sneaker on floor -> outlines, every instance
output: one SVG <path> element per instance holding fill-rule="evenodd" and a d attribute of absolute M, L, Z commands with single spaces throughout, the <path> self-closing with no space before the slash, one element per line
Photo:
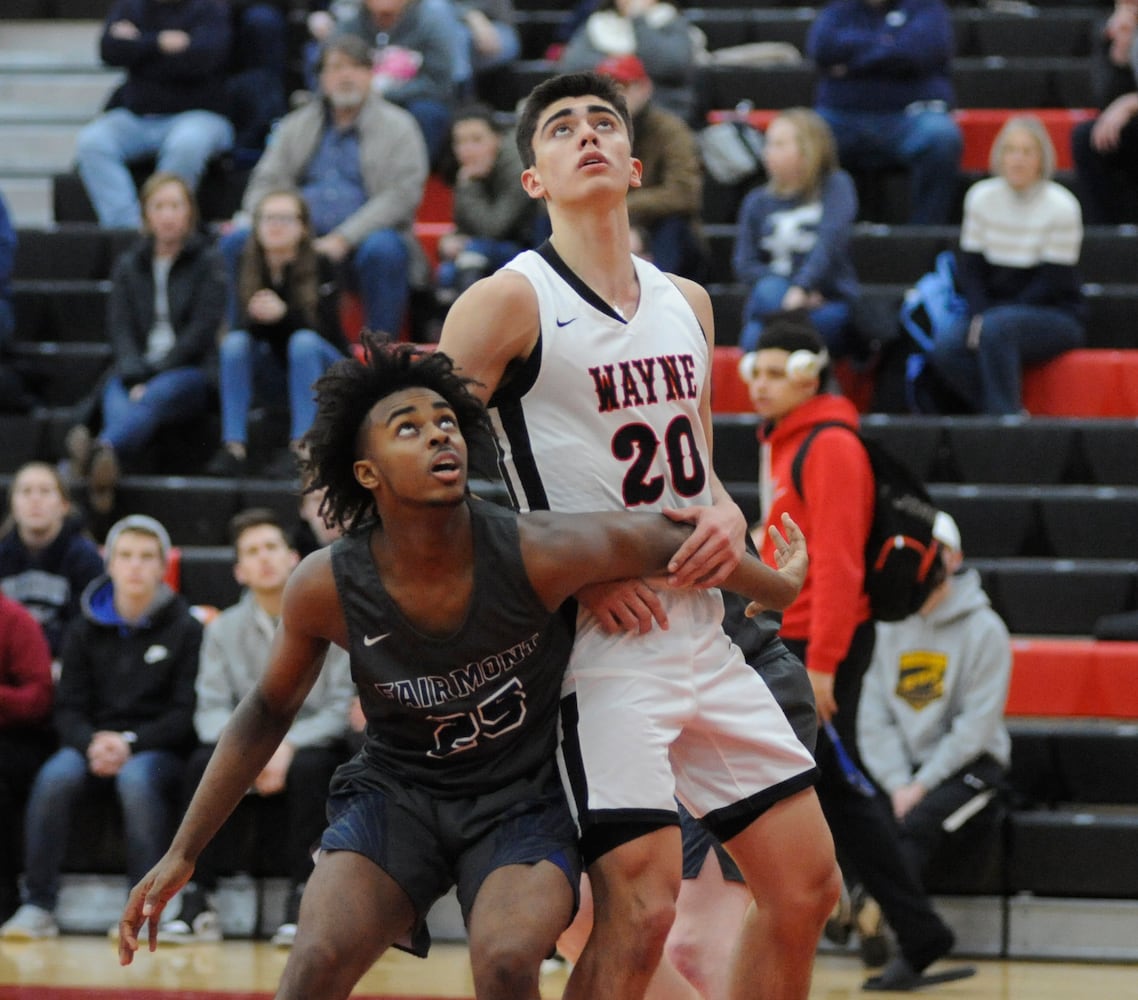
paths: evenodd
<path fill-rule="evenodd" d="M 0 938 L 12 941 L 29 941 L 57 937 L 60 932 L 51 912 L 41 907 L 27 903 L 20 906 L 16 913 L 0 927 Z"/>
<path fill-rule="evenodd" d="M 287 922 L 280 925 L 271 939 L 271 944 L 276 947 L 281 948 L 291 948 L 294 944 L 297 932 L 297 924 L 293 922 Z"/>
<path fill-rule="evenodd" d="M 173 944 L 216 943 L 222 940 L 220 920 L 203 889 L 194 889 L 183 890 L 180 908 L 175 916 L 161 922 L 159 928 L 159 942 Z"/>
<path fill-rule="evenodd" d="M 858 935 L 860 956 L 864 965 L 871 968 L 883 967 L 889 959 L 889 950 L 885 920 L 878 902 L 867 894 L 863 888 L 858 885 L 852 897 L 853 923 Z"/>

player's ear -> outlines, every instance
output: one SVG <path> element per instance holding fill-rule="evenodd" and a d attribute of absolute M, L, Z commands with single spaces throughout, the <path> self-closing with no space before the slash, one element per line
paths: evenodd
<path fill-rule="evenodd" d="M 634 157 L 630 160 L 631 165 L 630 188 L 639 188 L 642 183 L 643 164 L 641 160 Z"/>
<path fill-rule="evenodd" d="M 532 166 L 525 169 L 521 176 L 521 180 L 523 188 L 530 197 L 535 200 L 543 198 L 545 193 L 545 189 L 537 172 L 536 167 Z"/>
<path fill-rule="evenodd" d="M 379 481 L 371 461 L 362 459 L 356 461 L 353 465 L 353 472 L 356 479 L 359 484 L 366 489 L 373 490 Z"/>

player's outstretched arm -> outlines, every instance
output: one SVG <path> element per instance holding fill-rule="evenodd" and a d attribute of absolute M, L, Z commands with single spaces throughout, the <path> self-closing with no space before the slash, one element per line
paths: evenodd
<path fill-rule="evenodd" d="M 281 742 L 320 671 L 331 634 L 321 621 L 342 622 L 327 550 L 321 550 L 304 561 L 293 574 L 286 588 L 281 623 L 273 640 L 269 665 L 257 686 L 240 702 L 221 736 L 206 771 L 166 854 L 131 891 L 119 924 L 119 960 L 122 965 L 130 964 L 139 946 L 138 936 L 144 922 L 148 925 L 150 951 L 157 949 L 159 917 L 167 903 L 191 878 L 197 857 L 236 807 Z"/>

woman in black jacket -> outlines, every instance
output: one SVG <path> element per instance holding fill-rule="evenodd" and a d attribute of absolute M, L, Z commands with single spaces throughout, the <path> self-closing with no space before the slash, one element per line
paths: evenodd
<path fill-rule="evenodd" d="M 83 470 L 89 452 L 89 500 L 94 511 L 105 514 L 113 507 L 120 455 L 129 457 L 144 448 L 163 425 L 193 418 L 207 408 L 211 399 L 211 365 L 226 307 L 227 287 L 223 260 L 197 229 L 198 215 L 194 195 L 184 180 L 171 173 L 156 173 L 141 188 L 144 235 L 115 262 L 108 305 L 108 331 L 115 361 L 101 392 L 103 426 L 91 450 L 85 447 L 87 437 L 79 427 L 69 435 L 68 449 L 77 468 Z"/>

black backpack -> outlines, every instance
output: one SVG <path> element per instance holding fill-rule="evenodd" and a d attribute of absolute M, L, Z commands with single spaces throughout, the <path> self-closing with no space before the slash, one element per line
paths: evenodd
<path fill-rule="evenodd" d="M 937 510 L 923 484 L 904 464 L 878 443 L 865 438 L 847 424 L 828 420 L 812 427 L 792 461 L 791 474 L 794 487 L 803 499 L 802 470 L 807 450 L 818 433 L 830 427 L 842 427 L 857 437 L 868 454 L 876 485 L 874 511 L 865 550 L 865 586 L 874 619 L 888 622 L 901 620 L 919 609 L 931 592 L 945 577 L 940 544 L 932 535 Z"/>

